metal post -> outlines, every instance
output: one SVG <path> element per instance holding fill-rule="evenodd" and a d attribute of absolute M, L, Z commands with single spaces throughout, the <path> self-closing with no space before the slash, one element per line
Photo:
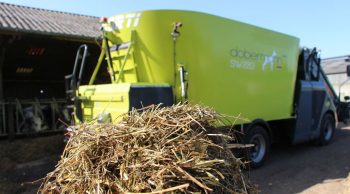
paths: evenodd
<path fill-rule="evenodd" d="M 2 119 L 2 134 L 6 134 L 6 125 L 5 108 L 4 100 L 3 85 L 3 70 L 5 55 L 5 48 L 4 43 L 3 45 L 1 40 L 0 42 L 0 102 L 2 103 L 1 107 L 1 111 L 2 117 L 0 119 Z"/>
<path fill-rule="evenodd" d="M 7 106 L 7 116 L 8 114 L 7 120 L 8 118 L 7 122 L 8 136 L 9 140 L 13 140 L 14 139 L 16 134 L 15 130 L 14 113 L 14 105 L 12 103 L 8 103 Z"/>
<path fill-rule="evenodd" d="M 56 100 L 54 99 L 50 102 L 51 110 L 51 115 L 52 119 L 51 128 L 52 130 L 56 130 L 57 129 L 56 122 L 55 118 L 56 118 L 55 112 L 56 110 Z"/>
<path fill-rule="evenodd" d="M 3 133 L 0 135 L 5 135 L 7 134 L 6 129 L 6 120 L 5 113 L 6 115 L 5 108 L 5 103 L 1 103 L 1 108 L 2 122 L 2 129 L 1 133 Z"/>
<path fill-rule="evenodd" d="M 3 100 L 4 99 L 3 88 L 3 68 L 4 64 L 5 54 L 6 49 L 2 46 L 0 48 L 0 100 Z"/>

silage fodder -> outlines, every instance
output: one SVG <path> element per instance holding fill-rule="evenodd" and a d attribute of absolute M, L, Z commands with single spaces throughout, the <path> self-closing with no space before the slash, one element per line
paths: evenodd
<path fill-rule="evenodd" d="M 55 170 L 47 175 L 39 191 L 43 193 L 179 193 L 254 193 L 255 190 L 240 170 L 243 163 L 232 154 L 228 143 L 233 141 L 232 129 L 218 129 L 213 126 L 220 122 L 222 117 L 209 108 L 185 104 L 162 108 L 154 106 L 132 111 L 117 124 L 84 124 L 76 128 L 80 128 L 74 131 Z"/>

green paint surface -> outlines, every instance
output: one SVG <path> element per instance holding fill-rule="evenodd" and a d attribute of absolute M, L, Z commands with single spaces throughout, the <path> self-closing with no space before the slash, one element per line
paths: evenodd
<path fill-rule="evenodd" d="M 123 70 L 119 83 L 100 85 L 80 86 L 79 91 L 80 95 L 89 99 L 84 101 L 84 114 L 88 111 L 85 105 L 92 104 L 93 114 L 87 118 L 95 118 L 102 110 L 112 113 L 113 118 L 129 110 L 128 93 L 130 85 L 155 84 L 153 85 L 166 84 L 173 86 L 177 102 L 184 100 L 181 96 L 181 90 L 179 72 L 180 64 L 184 67 L 187 73 L 186 80 L 188 101 L 212 107 L 222 114 L 234 116 L 240 115 L 250 120 L 262 119 L 267 121 L 290 118 L 293 110 L 293 102 L 299 50 L 299 40 L 294 37 L 235 21 L 224 18 L 197 12 L 168 10 L 158 10 L 123 14 L 109 18 L 109 22 L 102 24 L 110 45 L 114 45 L 131 42 L 132 45 L 128 54 L 126 49 L 111 52 L 114 73 L 117 78 L 121 69 Z M 117 98 L 121 92 L 124 97 L 123 102 L 105 104 L 101 107 L 98 96 L 102 98 Z M 180 22 L 184 25 L 178 29 L 180 35 L 175 41 L 171 34 L 175 22 Z M 95 88 L 95 93 L 87 93 L 86 90 L 91 87 Z"/>

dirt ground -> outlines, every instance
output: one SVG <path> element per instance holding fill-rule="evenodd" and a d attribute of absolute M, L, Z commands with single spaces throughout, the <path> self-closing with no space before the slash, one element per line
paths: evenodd
<path fill-rule="evenodd" d="M 49 172 L 53 170 L 64 148 L 64 135 L 51 135 L 47 136 L 18 138 L 13 141 L 4 140 L 0 140 L 0 194 L 29 194 L 36 193 L 38 188 L 40 185 L 40 181 L 35 181 L 44 177 Z M 32 183 L 33 181 L 37 182 Z"/>
<path fill-rule="evenodd" d="M 279 145 L 274 146 L 271 150 L 270 156 L 266 163 L 262 168 L 253 170 L 249 173 L 253 182 L 259 185 L 259 188 L 263 194 L 287 194 L 292 193 L 315 194 L 350 194 L 350 177 L 348 178 L 350 170 L 350 127 L 344 126 L 340 126 L 340 128 L 336 131 L 333 142 L 327 146 L 320 147 L 311 144 L 307 144 L 295 146 Z"/>
<path fill-rule="evenodd" d="M 350 171 L 350 127 L 344 127 L 337 130 L 333 141 L 329 146 L 320 147 L 309 144 L 295 146 L 279 145 L 274 145 L 271 151 L 270 157 L 262 168 L 250 171 L 250 177 L 253 183 L 257 184 L 263 194 L 277 194 L 292 193 L 315 194 L 350 194 L 350 177 L 346 179 Z M 0 194 L 29 194 L 36 193 L 41 181 L 31 183 L 43 177 L 49 172 L 53 170 L 64 148 L 63 135 L 54 135 L 45 137 L 19 138 L 11 142 L 7 140 L 0 140 Z"/>

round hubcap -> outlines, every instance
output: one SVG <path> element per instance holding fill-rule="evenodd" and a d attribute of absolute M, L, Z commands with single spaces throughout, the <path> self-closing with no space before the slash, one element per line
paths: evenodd
<path fill-rule="evenodd" d="M 260 134 L 255 134 L 252 138 L 250 142 L 252 144 L 254 144 L 254 147 L 251 148 L 251 160 L 256 163 L 260 162 L 263 158 L 265 154 L 266 150 L 266 142 L 264 136 Z"/>

